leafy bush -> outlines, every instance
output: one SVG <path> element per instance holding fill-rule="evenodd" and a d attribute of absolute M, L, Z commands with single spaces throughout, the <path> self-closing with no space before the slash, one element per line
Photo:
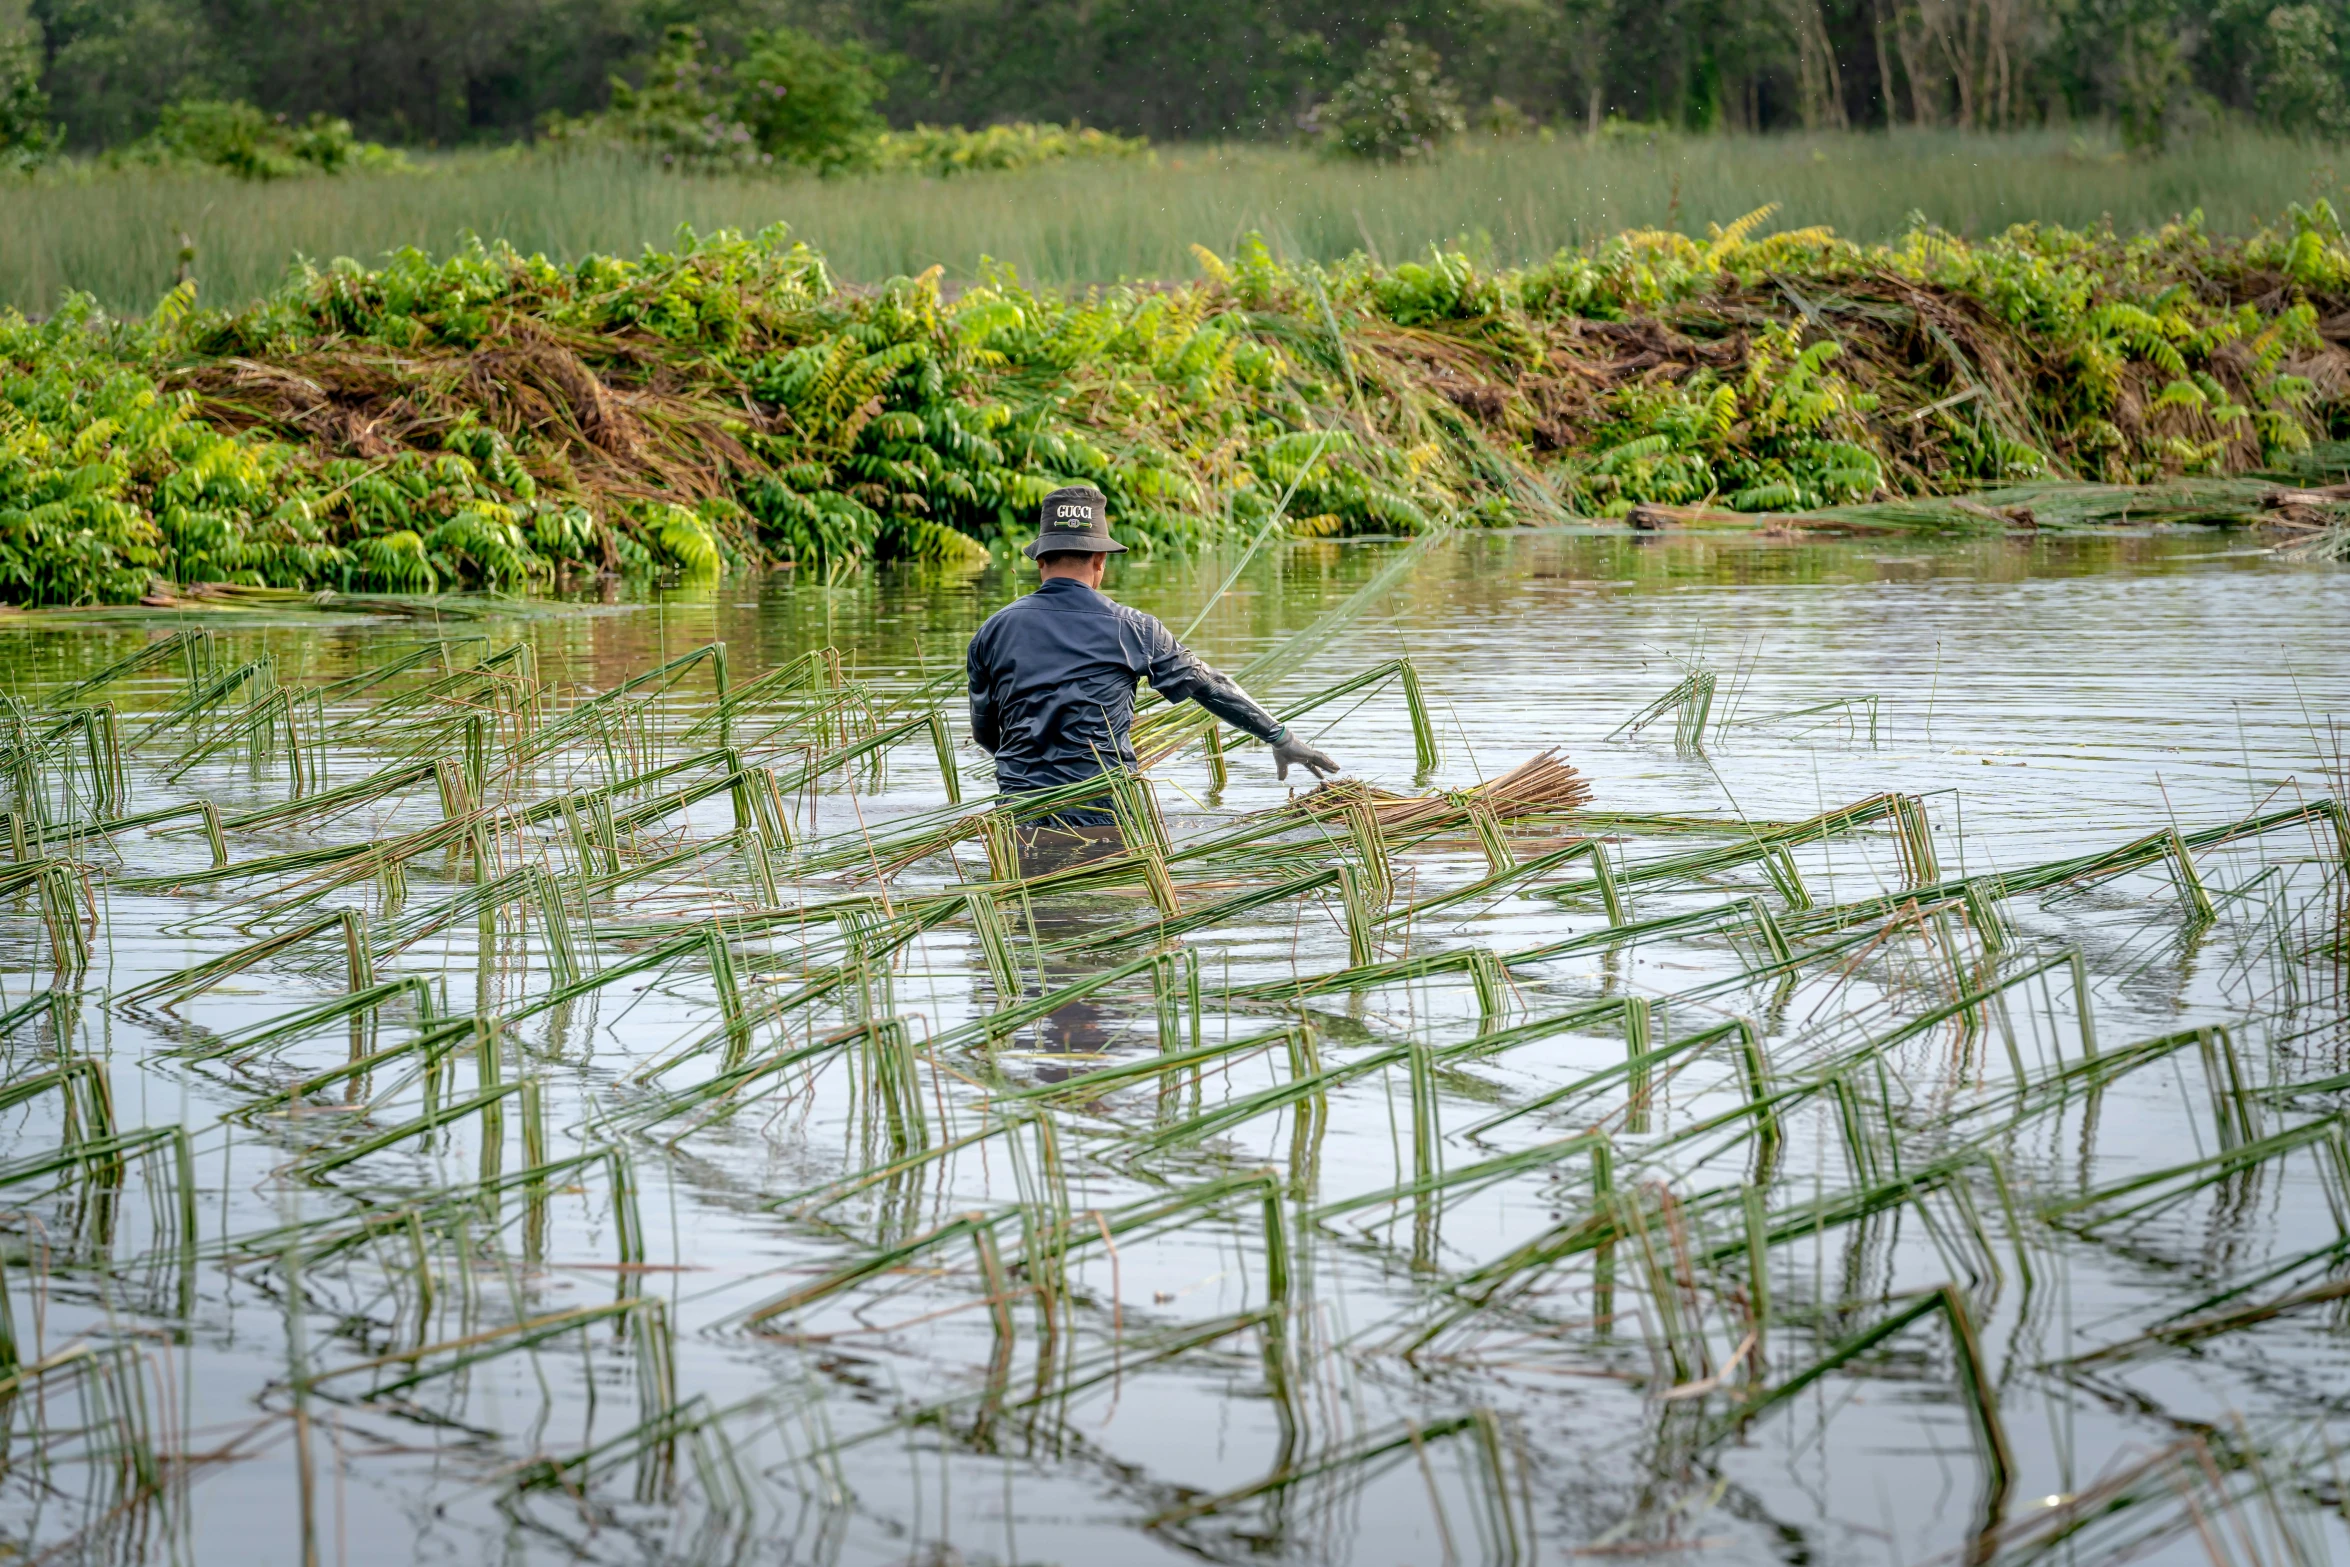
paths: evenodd
<path fill-rule="evenodd" d="M 1315 111 L 1314 124 L 1324 146 L 1334 154 L 1381 161 L 1406 161 L 1427 157 L 1462 134 L 1468 124 L 1456 91 L 1440 76 L 1441 56 L 1428 47 L 1410 41 L 1399 24 L 1394 23 L 1357 72 Z"/>
<path fill-rule="evenodd" d="M 710 61 L 697 28 L 672 26 L 641 87 L 615 81 L 612 108 L 600 115 L 578 118 L 551 117 L 542 129 L 552 143 L 617 143 L 653 151 L 670 164 L 691 168 L 803 167 L 825 172 L 906 171 L 941 176 L 983 170 L 1008 170 L 1068 159 L 1137 156 L 1147 149 L 1146 141 L 1078 127 L 1024 123 L 973 130 L 922 126 L 903 132 L 889 130 L 873 107 L 895 62 L 852 45 L 830 46 L 791 28 L 751 33 L 744 58 L 729 67 Z"/>
<path fill-rule="evenodd" d="M 872 106 L 884 91 L 880 62 L 855 43 L 832 47 L 790 27 L 751 33 L 746 54 L 732 72 L 735 111 L 763 155 L 816 167 L 836 166 L 852 161 L 886 126 Z"/>
<path fill-rule="evenodd" d="M 691 166 L 759 166 L 781 163 L 830 170 L 858 161 L 886 127 L 872 105 L 883 92 L 883 76 L 891 63 L 852 44 L 832 46 L 789 27 L 750 33 L 745 55 L 729 67 L 709 61 L 699 29 L 681 24 L 670 27 L 641 87 L 614 80 L 612 106 L 602 114 L 577 118 L 551 117 L 542 128 L 548 139 L 560 142 L 616 142 L 655 151 L 666 160 Z"/>
<path fill-rule="evenodd" d="M 1147 155 L 1149 144 L 1146 138 L 1129 137 L 1078 126 L 1021 122 L 988 126 L 979 130 L 919 125 L 907 132 L 885 132 L 870 143 L 855 167 L 879 171 L 908 171 L 941 177 L 968 172 L 1014 170 L 1064 160 L 1133 158 Z"/>
<path fill-rule="evenodd" d="M 349 121 L 316 113 L 299 125 L 240 101 L 187 100 L 165 107 L 157 129 L 138 144 L 113 155 L 117 161 L 150 164 L 191 164 L 221 169 L 246 179 L 267 180 L 306 174 L 339 174 L 361 170 L 382 172 L 405 171 L 411 167 L 401 152 L 355 138 Z"/>

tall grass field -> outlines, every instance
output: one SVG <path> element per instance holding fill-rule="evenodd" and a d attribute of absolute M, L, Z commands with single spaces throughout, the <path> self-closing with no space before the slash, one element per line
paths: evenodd
<path fill-rule="evenodd" d="M 115 312 L 145 312 L 188 266 L 208 304 L 240 304 L 270 289 L 296 257 L 376 260 L 406 245 L 446 254 L 474 235 L 563 261 L 669 243 L 680 227 L 757 229 L 780 222 L 824 252 L 844 280 L 875 281 L 937 265 L 964 280 L 999 262 L 1033 283 L 1074 284 L 1195 275 L 1194 244 L 1228 253 L 1240 235 L 1258 229 L 1287 260 L 1331 260 L 1358 250 L 1392 263 L 1444 242 L 1501 264 L 1529 262 L 1628 228 L 1671 225 L 1692 233 L 1777 202 L 1774 227 L 1822 224 L 1861 241 L 1898 234 L 1913 214 L 1970 237 L 2028 221 L 2143 228 L 2199 208 L 2215 231 L 2245 230 L 2297 201 L 2344 196 L 2342 149 L 2245 132 L 2204 138 L 2159 156 L 2127 156 L 2097 134 L 2043 133 L 1528 139 L 1469 146 L 1431 164 L 1397 169 L 1333 163 L 1302 151 L 1264 147 L 1161 148 L 1149 161 L 1073 164 L 944 180 L 902 174 L 831 180 L 681 176 L 640 161 L 499 154 L 428 159 L 422 174 L 243 182 L 223 176 L 95 172 L 0 184 L 0 305 L 45 315 L 78 289 Z"/>

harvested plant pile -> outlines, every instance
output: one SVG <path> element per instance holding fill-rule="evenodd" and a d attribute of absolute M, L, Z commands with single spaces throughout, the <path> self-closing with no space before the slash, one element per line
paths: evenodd
<path fill-rule="evenodd" d="M 2350 243 L 2323 204 L 2247 239 L 2215 239 L 2190 222 L 2138 237 L 2023 227 L 1979 244 L 1923 230 L 1890 247 L 1860 247 L 1814 229 L 1755 238 L 1763 213 L 1704 239 L 1642 231 L 1519 273 L 1488 273 L 1458 254 L 1392 266 L 1284 267 L 1252 238 L 1232 262 L 1200 252 L 1205 282 L 1053 296 L 1001 275 L 948 298 L 934 274 L 849 290 L 779 231 L 564 267 L 494 249 L 303 269 L 270 301 L 238 312 L 202 311 L 184 286 L 141 323 L 106 319 L 85 301 L 42 324 L 0 316 L 0 585 L 19 603 L 121 601 L 146 595 L 153 580 L 415 591 L 464 583 L 519 584 L 566 572 L 712 571 L 786 561 L 827 571 L 880 555 L 963 563 L 1024 534 L 1035 500 L 1062 481 L 1099 484 L 1132 537 L 1178 546 L 1230 535 L 1394 533 L 1678 506 L 1772 514 L 2077 480 L 2129 485 L 2255 470 L 2302 457 L 2350 412 Z M 2014 520 L 2000 508 L 1893 508 L 1855 525 L 1999 528 Z M 2186 516 L 2240 518 L 2258 509 L 2255 492 L 2190 490 Z M 2061 526 L 2064 506 L 2040 504 L 2034 521 Z"/>
<path fill-rule="evenodd" d="M 2048 862 L 1954 870 L 1925 800 L 1891 792 L 1786 822 L 1597 813 L 1576 771 L 1548 753 L 1482 786 L 1408 800 L 1342 787 L 1268 813 L 1170 822 L 1147 775 L 1114 780 L 1120 835 L 1090 862 L 1032 858 L 1002 801 L 968 797 L 936 689 L 851 679 L 828 647 L 750 677 L 714 644 L 589 691 L 523 639 L 380 640 L 337 669 L 183 630 L 11 703 L 6 716 L 0 1191 L 0 1537 L 27 1559 L 194 1560 L 211 1475 L 240 1466 L 238 1531 L 311 1554 L 422 1532 L 453 1559 L 725 1560 L 815 1538 L 817 1559 L 893 1559 L 932 1491 L 1148 1532 L 1125 1543 L 1206 1560 L 1528 1561 L 1673 1551 L 1696 1526 L 1773 1560 L 1793 1544 L 1745 1489 L 1757 1451 L 1890 1408 L 1922 1427 L 1939 1542 L 1980 1563 L 2115 1556 L 2212 1528 L 2308 1530 L 2335 1505 L 2333 1447 L 2296 1422 L 2208 1416 L 2247 1390 L 2322 1427 L 2324 1335 L 2349 1237 L 2340 1067 L 2350 827 L 2336 801 L 2283 799 L 2244 819 L 2173 823 Z M 2121 1402 L 2173 1436 L 2114 1462 L 2047 1446 L 2076 1400 Z M 2112 1019 L 2175 962 L 2212 972 L 2228 1006 L 2134 1036 Z M 1410 664 L 1276 702 L 1292 718 L 1353 692 L 1406 703 L 1423 766 L 1442 764 Z M 2126 1133 L 2152 1103 L 2194 1131 L 2151 1161 Z M 1711 691 L 1687 683 L 1681 704 L 1680 743 L 1703 743 Z M 2201 1379 L 2173 1416 L 2161 1369 L 2192 1353 Z M 1572 1470 L 1607 1431 L 1604 1474 Z"/>

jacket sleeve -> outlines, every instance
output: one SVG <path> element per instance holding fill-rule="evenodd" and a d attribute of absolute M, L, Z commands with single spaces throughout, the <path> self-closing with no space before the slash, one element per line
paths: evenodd
<path fill-rule="evenodd" d="M 1149 649 L 1147 677 L 1153 689 L 1171 703 L 1190 699 L 1228 725 L 1270 744 L 1281 734 L 1284 726 L 1228 676 L 1207 665 L 1173 636 L 1162 623 L 1149 618 L 1145 628 Z"/>
<path fill-rule="evenodd" d="M 1000 744 L 1000 718 L 994 702 L 992 681 L 982 650 L 980 638 L 974 637 L 967 651 L 967 670 L 971 731 L 978 744 L 992 756 L 998 751 Z"/>

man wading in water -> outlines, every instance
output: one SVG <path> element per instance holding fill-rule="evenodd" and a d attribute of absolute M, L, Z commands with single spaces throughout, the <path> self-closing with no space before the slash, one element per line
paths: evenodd
<path fill-rule="evenodd" d="M 1023 550 L 1041 568 L 1039 588 L 991 616 L 970 642 L 967 658 L 973 735 L 993 757 L 999 789 L 1012 797 L 1096 778 L 1112 767 L 1137 765 L 1130 736 L 1137 681 L 1145 679 L 1169 703 L 1190 699 L 1216 717 L 1269 745 L 1281 780 L 1298 764 L 1318 777 L 1340 771 L 1335 759 L 1293 735 L 1226 676 L 1208 667 L 1152 616 L 1113 601 L 1100 591 L 1109 555 L 1126 549 L 1110 537 L 1105 496 L 1090 487 L 1055 490 L 1042 504 L 1038 539 Z M 1108 809 L 1086 806 L 1057 809 L 1038 825 L 1077 829 L 1115 825 L 1116 816 Z"/>

